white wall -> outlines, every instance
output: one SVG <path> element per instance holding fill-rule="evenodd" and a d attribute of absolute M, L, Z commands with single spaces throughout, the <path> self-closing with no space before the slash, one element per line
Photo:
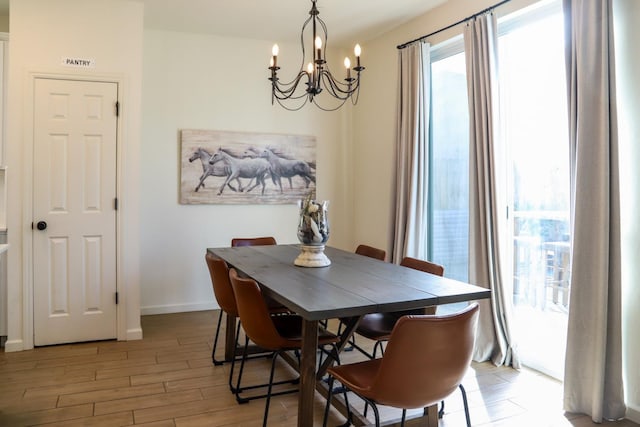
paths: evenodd
<path fill-rule="evenodd" d="M 27 114 L 33 82 L 33 73 L 53 73 L 76 76 L 104 76 L 121 81 L 122 114 L 119 121 L 123 163 L 120 165 L 122 181 L 120 224 L 122 234 L 119 267 L 121 299 L 118 329 L 119 338 L 135 338 L 141 336 L 139 313 L 139 287 L 138 180 L 138 151 L 140 143 L 140 93 L 142 66 L 143 7 L 140 3 L 118 0 L 106 2 L 92 2 L 81 0 L 11 0 L 10 9 L 11 33 L 6 152 L 8 192 L 7 220 L 10 249 L 8 253 L 8 303 L 11 309 L 8 315 L 8 338 L 5 349 L 12 351 L 31 347 L 33 339 L 31 308 L 33 297 L 30 293 L 31 267 L 30 262 L 31 210 L 31 121 Z M 72 56 L 95 59 L 96 68 L 84 71 L 61 67 L 61 63 L 64 56 Z"/>
<path fill-rule="evenodd" d="M 637 24 L 640 17 L 640 3 L 635 0 L 621 0 L 614 3 L 616 52 L 618 109 L 620 134 L 619 134 L 621 181 L 621 204 L 623 306 L 623 336 L 627 338 L 624 342 L 625 391 L 628 408 L 628 417 L 636 422 L 640 423 L 640 371 L 637 364 L 640 359 L 640 341 L 637 337 L 640 324 L 640 312 L 637 307 L 640 300 L 640 288 L 637 283 L 640 272 L 640 225 L 637 219 L 637 213 L 640 209 L 640 170 L 637 166 L 640 162 L 640 147 L 638 143 L 640 135 L 640 123 L 637 119 L 640 109 L 640 58 L 637 54 L 637 47 L 640 42 L 640 29 Z"/>
<path fill-rule="evenodd" d="M 286 111 L 277 105 L 271 106 L 268 65 L 272 42 L 152 30 L 146 30 L 144 40 L 143 101 L 141 159 L 140 166 L 141 296 L 142 314 L 204 309 L 216 306 L 204 258 L 206 247 L 228 246 L 232 237 L 272 235 L 281 243 L 296 243 L 297 208 L 296 204 L 280 205 L 182 205 L 178 204 L 180 129 L 205 129 L 305 135 L 315 135 L 317 146 L 317 198 L 330 201 L 330 245 L 351 250 L 349 180 L 349 136 L 346 125 L 350 107 L 334 112 L 325 112 L 309 105 L 296 112 Z M 283 79 L 291 78 L 298 70 L 299 45 L 281 45 L 280 65 Z M 212 185 L 214 179 L 209 179 L 206 185 Z"/>

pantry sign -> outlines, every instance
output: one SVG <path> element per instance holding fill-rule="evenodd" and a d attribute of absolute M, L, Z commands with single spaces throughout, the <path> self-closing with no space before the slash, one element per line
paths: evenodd
<path fill-rule="evenodd" d="M 62 57 L 62 65 L 67 67 L 82 68 L 95 68 L 95 59 L 89 58 L 67 57 Z"/>

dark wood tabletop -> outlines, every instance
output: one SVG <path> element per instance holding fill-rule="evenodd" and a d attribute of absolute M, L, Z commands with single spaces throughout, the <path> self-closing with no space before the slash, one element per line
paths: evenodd
<path fill-rule="evenodd" d="M 340 317 L 357 316 L 368 313 L 396 311 L 487 298 L 491 295 L 488 289 L 419 271 L 330 247 L 326 247 L 325 253 L 331 261 L 331 266 L 312 268 L 294 266 L 293 262 L 300 252 L 299 245 L 276 245 L 232 248 L 211 248 L 207 250 L 223 259 L 242 274 L 252 278 L 262 285 L 265 293 L 308 320 L 318 320 Z"/>
<path fill-rule="evenodd" d="M 338 349 L 343 348 L 362 315 L 369 313 L 395 311 L 488 298 L 491 290 L 419 271 L 330 247 L 325 247 L 325 253 L 331 261 L 330 266 L 313 268 L 295 266 L 294 261 L 300 252 L 300 245 L 271 245 L 242 247 L 208 248 L 208 252 L 223 259 L 240 273 L 255 280 L 261 285 L 263 292 L 302 317 L 302 340 L 298 410 L 298 427 L 313 426 L 314 396 L 316 389 L 326 395 L 326 391 L 320 378 L 331 361 L 328 357 L 320 368 L 316 368 L 316 349 L 318 341 L 318 324 L 320 320 L 335 318 L 349 318 L 348 326 L 344 330 Z M 235 320 L 227 316 L 226 348 L 234 349 Z M 426 414 L 428 426 L 438 426 L 436 406 Z M 367 425 L 366 418 L 355 418 L 354 425 Z M 232 351 L 227 357 L 235 357 Z"/>

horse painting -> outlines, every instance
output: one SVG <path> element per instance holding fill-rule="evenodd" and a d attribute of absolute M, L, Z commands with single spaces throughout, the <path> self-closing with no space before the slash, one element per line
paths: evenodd
<path fill-rule="evenodd" d="M 316 165 L 316 140 L 315 136 L 197 129 L 181 129 L 180 134 L 180 191 L 179 195 L 181 204 L 220 204 L 235 205 L 274 204 L 293 204 L 314 192 L 317 178 Z M 290 185 L 282 184 L 283 180 L 288 180 Z"/>
<path fill-rule="evenodd" d="M 225 187 L 231 180 L 241 178 L 255 178 L 255 184 L 245 191 L 249 192 L 257 186 L 262 184 L 262 195 L 264 195 L 266 183 L 265 182 L 265 176 L 270 170 L 270 166 L 269 162 L 261 158 L 238 158 L 232 155 L 226 150 L 219 148 L 208 161 L 211 166 L 221 161 L 229 168 L 230 172 L 220 189 L 218 195 L 222 194 Z"/>

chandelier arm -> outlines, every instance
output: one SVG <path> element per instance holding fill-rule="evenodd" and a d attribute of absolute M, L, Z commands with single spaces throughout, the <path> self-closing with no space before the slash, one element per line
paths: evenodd
<path fill-rule="evenodd" d="M 309 23 L 313 18 L 313 17 L 310 13 L 310 15 L 305 21 L 302 27 L 300 38 L 301 48 L 302 52 L 300 70 L 304 71 L 305 67 L 306 49 L 305 50 L 304 37 L 305 29 Z M 313 39 L 312 42 L 313 44 Z"/>
<path fill-rule="evenodd" d="M 276 98 L 280 106 L 289 111 L 297 111 L 299 110 L 306 105 L 308 101 L 308 97 L 305 97 L 303 103 L 296 107 L 291 107 L 287 105 L 282 102 L 282 99 L 278 98 Z M 285 98 L 285 100 L 288 99 L 293 99 L 291 98 Z"/>
<path fill-rule="evenodd" d="M 332 108 L 324 107 L 318 103 L 317 99 L 315 98 L 314 98 L 310 101 L 320 109 L 328 112 L 337 110 L 345 104 L 346 100 L 346 97 L 345 99 L 341 99 L 341 102 L 336 106 Z"/>
<path fill-rule="evenodd" d="M 323 79 L 324 85 L 329 92 L 334 96 L 340 99 L 345 99 L 349 97 L 358 89 L 360 80 L 356 79 L 350 83 L 343 83 L 335 79 L 330 73 L 326 72 L 327 73 L 323 73 Z"/>
<path fill-rule="evenodd" d="M 329 74 L 324 74 L 322 80 L 324 84 L 325 87 L 330 94 L 336 98 L 341 99 L 346 99 L 347 95 L 346 97 L 341 94 L 336 82 L 334 81 L 333 77 Z"/>
<path fill-rule="evenodd" d="M 300 71 L 296 77 L 291 82 L 283 84 L 277 81 L 273 82 L 272 87 L 275 92 L 281 94 L 285 96 L 285 98 L 289 97 L 298 98 L 306 95 L 306 93 L 297 97 L 293 96 L 295 93 L 303 77 L 307 77 L 308 79 L 308 75 L 305 71 Z"/>

